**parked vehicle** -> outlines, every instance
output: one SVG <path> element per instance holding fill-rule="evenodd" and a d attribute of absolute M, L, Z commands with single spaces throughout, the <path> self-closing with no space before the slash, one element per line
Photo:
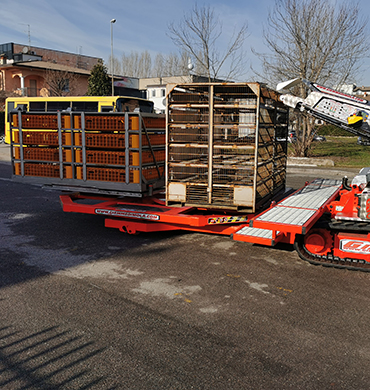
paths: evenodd
<path fill-rule="evenodd" d="M 10 128 L 13 118 L 13 114 L 17 114 L 19 110 L 23 112 L 36 112 L 55 113 L 59 111 L 74 112 L 132 112 L 136 109 L 144 113 L 154 113 L 154 103 L 148 100 L 129 96 L 66 96 L 62 97 L 58 96 L 56 97 L 10 97 L 6 99 L 5 118 L 5 143 L 10 144 Z"/>
<path fill-rule="evenodd" d="M 293 143 L 297 141 L 296 131 L 295 130 L 291 130 L 290 132 L 289 130 L 288 137 L 288 142 Z"/>
<path fill-rule="evenodd" d="M 326 138 L 323 136 L 316 134 L 315 134 L 313 138 L 313 141 L 324 142 L 326 141 Z"/>
<path fill-rule="evenodd" d="M 363 137 L 359 136 L 357 140 L 357 144 L 365 146 L 370 146 L 370 139 Z"/>
<path fill-rule="evenodd" d="M 283 142 L 288 141 L 289 143 L 293 143 L 297 141 L 296 133 L 295 130 L 292 130 L 288 132 L 288 137 L 277 137 L 277 139 L 279 142 Z"/>

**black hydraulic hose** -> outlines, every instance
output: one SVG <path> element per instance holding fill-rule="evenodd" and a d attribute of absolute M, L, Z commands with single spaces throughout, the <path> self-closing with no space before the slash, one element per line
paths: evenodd
<path fill-rule="evenodd" d="M 348 183 L 348 177 L 346 176 L 344 176 L 342 180 L 342 187 L 346 190 L 351 191 L 352 189 L 352 188 Z"/>

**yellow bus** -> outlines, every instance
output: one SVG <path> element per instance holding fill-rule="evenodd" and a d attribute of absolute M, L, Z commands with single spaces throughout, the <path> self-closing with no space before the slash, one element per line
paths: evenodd
<path fill-rule="evenodd" d="M 10 124 L 12 119 L 12 115 L 19 110 L 26 112 L 51 112 L 66 111 L 89 112 L 131 112 L 138 111 L 148 113 L 153 113 L 154 103 L 148 100 L 140 98 L 128 96 L 70 96 L 66 97 L 11 97 L 6 99 L 5 116 L 5 143 L 10 144 Z"/>

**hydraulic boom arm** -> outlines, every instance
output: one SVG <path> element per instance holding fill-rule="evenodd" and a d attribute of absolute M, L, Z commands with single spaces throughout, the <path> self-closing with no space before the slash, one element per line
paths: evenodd
<path fill-rule="evenodd" d="M 312 92 L 304 99 L 290 94 L 284 94 L 280 97 L 284 104 L 292 108 L 300 110 L 302 112 L 306 112 L 317 118 L 342 128 L 353 134 L 370 139 L 370 120 L 369 116 L 370 110 L 370 101 L 351 95 L 301 79 L 295 79 L 285 82 L 277 84 L 277 90 L 283 90 L 294 86 L 301 82 L 307 85 Z"/>

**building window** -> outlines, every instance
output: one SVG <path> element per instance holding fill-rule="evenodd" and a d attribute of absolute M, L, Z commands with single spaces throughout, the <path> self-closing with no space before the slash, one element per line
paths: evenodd
<path fill-rule="evenodd" d="M 70 92 L 70 86 L 69 79 L 65 79 L 63 80 L 62 91 L 65 92 Z"/>
<path fill-rule="evenodd" d="M 31 79 L 29 81 L 29 85 L 28 96 L 32 97 L 36 97 L 37 95 L 37 80 Z"/>
<path fill-rule="evenodd" d="M 47 111 L 49 112 L 53 112 L 67 110 L 70 106 L 70 101 L 54 101 L 50 102 L 47 102 Z"/>
<path fill-rule="evenodd" d="M 152 91 L 152 97 L 156 97 L 156 91 L 154 88 Z"/>
<path fill-rule="evenodd" d="M 166 93 L 166 90 L 164 89 L 161 90 L 162 94 L 162 97 L 165 97 Z"/>
<path fill-rule="evenodd" d="M 0 54 L 5 54 L 8 59 L 13 59 L 13 51 L 14 51 L 13 47 L 13 43 L 8 43 L 6 44 L 1 44 L 0 47 Z"/>

